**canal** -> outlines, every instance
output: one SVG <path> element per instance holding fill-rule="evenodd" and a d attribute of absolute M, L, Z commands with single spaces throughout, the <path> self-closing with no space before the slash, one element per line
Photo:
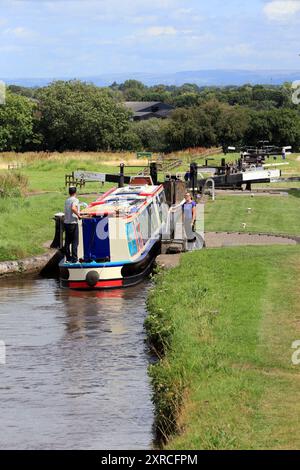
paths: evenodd
<path fill-rule="evenodd" d="M 0 341 L 4 341 L 6 346 L 6 364 L 0 366 L 0 449 L 146 449 L 152 446 L 153 411 L 151 401 L 151 393 L 147 372 L 149 361 L 145 345 L 145 335 L 143 324 L 146 315 L 145 301 L 149 284 L 145 283 L 130 289 L 101 292 L 77 292 L 61 289 L 56 280 L 35 279 L 17 280 L 0 280 Z"/>

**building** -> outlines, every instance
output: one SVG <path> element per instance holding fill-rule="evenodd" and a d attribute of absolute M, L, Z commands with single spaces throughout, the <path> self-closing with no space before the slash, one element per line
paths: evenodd
<path fill-rule="evenodd" d="M 153 118 L 167 119 L 174 108 L 174 107 L 170 105 L 166 104 L 162 102 L 144 102 L 130 101 L 125 103 L 126 108 L 132 111 L 134 115 L 133 116 L 133 120 L 136 121 L 147 120 Z"/>

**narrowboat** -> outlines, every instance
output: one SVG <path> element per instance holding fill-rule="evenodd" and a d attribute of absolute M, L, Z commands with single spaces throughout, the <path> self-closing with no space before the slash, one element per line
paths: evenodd
<path fill-rule="evenodd" d="M 155 259 L 160 252 L 162 232 L 167 217 L 168 207 L 166 203 L 163 185 L 153 185 L 151 178 L 139 178 L 135 177 L 128 186 L 111 189 L 81 211 L 82 218 L 79 222 L 79 261 L 75 263 L 67 263 L 63 259 L 60 264 L 60 278 L 62 286 L 78 290 L 110 289 L 132 286 L 140 282 L 151 272 Z"/>

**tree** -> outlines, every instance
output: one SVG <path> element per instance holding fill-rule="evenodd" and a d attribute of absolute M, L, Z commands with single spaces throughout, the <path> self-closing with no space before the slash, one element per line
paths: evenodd
<path fill-rule="evenodd" d="M 0 106 L 0 151 L 23 151 L 29 147 L 34 137 L 33 129 L 34 115 L 34 111 L 36 107 L 36 103 L 28 98 L 14 94 L 7 90 L 6 97 L 6 103 Z"/>
<path fill-rule="evenodd" d="M 175 107 L 193 107 L 199 104 L 200 102 L 200 98 L 199 94 L 192 92 L 186 92 L 184 93 L 179 95 L 173 98 L 172 103 Z"/>
<path fill-rule="evenodd" d="M 123 92 L 124 96 L 125 101 L 139 101 L 143 100 L 143 96 L 147 89 L 143 83 L 136 80 L 128 80 L 124 82 L 124 83 L 120 85 L 119 89 Z"/>
<path fill-rule="evenodd" d="M 282 109 L 277 109 L 270 111 L 260 111 L 258 112 L 252 111 L 247 131 L 245 133 L 245 144 L 253 144 L 260 140 L 268 140 L 274 144 L 280 146 L 290 145 L 297 149 L 300 147 L 300 116 L 298 110 Z"/>
<path fill-rule="evenodd" d="M 29 98 L 34 98 L 36 93 L 37 89 L 36 87 L 27 87 L 15 85 L 9 85 L 8 88 L 8 90 L 15 94 L 16 94 L 28 97 Z"/>
<path fill-rule="evenodd" d="M 89 84 L 78 81 L 57 81 L 38 92 L 40 115 L 40 130 L 44 138 L 44 148 L 51 150 L 79 150 L 88 151 L 125 149 L 129 139 L 124 139 L 124 135 L 128 137 L 130 113 L 120 104 L 115 101 L 110 92 Z"/>
<path fill-rule="evenodd" d="M 134 131 L 138 137 L 143 149 L 153 152 L 162 152 L 167 149 L 166 134 L 168 126 L 168 121 L 155 118 L 152 119 L 133 123 L 133 127 Z"/>
<path fill-rule="evenodd" d="M 231 145 L 239 145 L 243 143 L 244 136 L 248 128 L 250 120 L 250 114 L 248 110 L 239 106 L 230 106 L 226 104 L 222 104 L 220 107 L 220 114 L 218 119 L 216 123 L 216 129 L 218 137 L 218 144 L 230 146 Z"/>
<path fill-rule="evenodd" d="M 212 146 L 216 144 L 217 140 L 216 130 L 213 125 L 211 116 L 207 113 L 203 107 L 199 106 L 192 108 L 183 108 L 175 110 L 173 113 L 167 129 L 166 137 L 168 144 L 170 150 L 180 150 L 185 148 L 203 146 Z"/>

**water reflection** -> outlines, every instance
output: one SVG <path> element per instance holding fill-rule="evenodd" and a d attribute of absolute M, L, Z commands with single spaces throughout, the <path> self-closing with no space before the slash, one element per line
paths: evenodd
<path fill-rule="evenodd" d="M 147 284 L 125 290 L 101 292 L 77 292 L 60 289 L 55 280 L 11 280 L 0 283 L 0 338 L 7 343 L 7 365 L 0 367 L 0 448 L 26 448 L 128 449 L 150 448 L 152 438 L 151 429 L 153 418 L 147 371 L 148 358 L 145 352 L 143 324 L 146 313 L 144 308 Z"/>

